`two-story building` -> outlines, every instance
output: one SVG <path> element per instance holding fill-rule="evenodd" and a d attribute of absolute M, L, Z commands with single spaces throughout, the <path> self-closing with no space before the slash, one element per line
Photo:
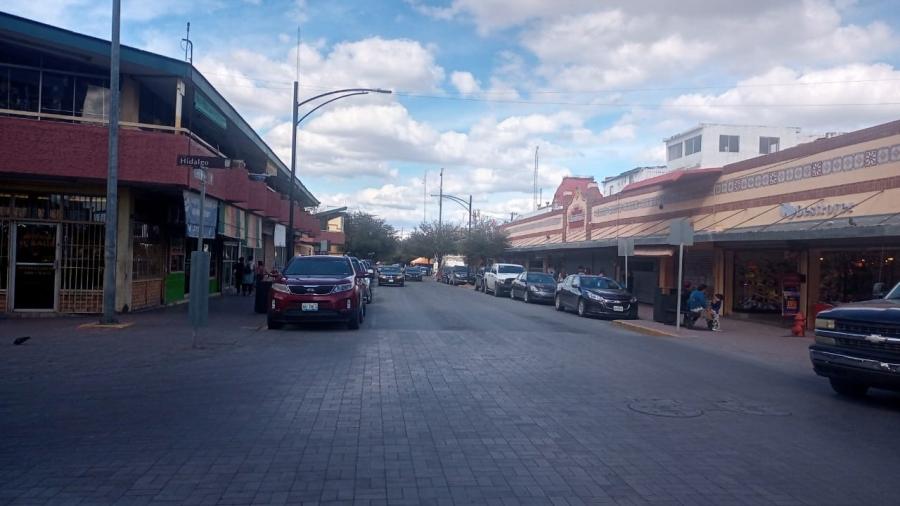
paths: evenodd
<path fill-rule="evenodd" d="M 298 231 L 312 237 L 320 232 L 319 220 L 305 210 L 319 203 L 299 180 L 292 180 L 287 166 L 192 64 L 122 45 L 121 62 L 117 255 L 117 311 L 127 311 L 183 301 L 189 291 L 190 252 L 196 249 L 201 232 L 211 256 L 209 279 L 211 292 L 221 292 L 233 285 L 232 266 L 241 257 L 265 261 L 267 268 L 276 265 L 276 248 L 282 248 L 281 260 L 294 249 L 285 244 L 285 228 L 289 222 L 289 194 L 295 195 L 294 222 Z M 101 310 L 104 258 L 109 105 L 110 42 L 11 15 L 0 13 L 0 312 L 96 313 Z M 200 227 L 199 183 L 188 168 L 176 164 L 179 154 L 213 156 L 244 161 L 227 169 L 214 169 L 207 190 L 203 231 Z"/>
<path fill-rule="evenodd" d="M 813 141 L 822 136 L 803 133 L 799 127 L 784 127 L 716 124 L 712 123 L 701 123 L 696 127 L 665 139 L 667 166 L 669 171 L 675 170 L 725 166 L 732 163 L 772 153 L 804 143 Z"/>

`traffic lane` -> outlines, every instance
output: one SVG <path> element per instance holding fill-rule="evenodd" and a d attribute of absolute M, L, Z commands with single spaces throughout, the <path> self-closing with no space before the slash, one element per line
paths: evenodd
<path fill-rule="evenodd" d="M 485 295 L 466 288 L 436 285 L 423 287 L 408 299 L 410 304 L 425 304 L 434 299 L 441 303 L 428 309 L 437 315 L 428 322 L 463 319 L 464 332 L 438 332 L 433 345 L 455 346 L 462 359 L 446 364 L 451 369 L 478 375 L 471 365 L 505 361 L 518 362 L 516 381 L 529 385 L 528 390 L 537 393 L 545 381 L 552 385 L 546 395 L 573 389 L 586 397 L 568 406 L 569 410 L 589 400 L 595 406 L 614 399 L 638 409 L 668 413 L 676 419 L 685 414 L 705 418 L 700 430 L 685 429 L 684 436 L 707 448 L 712 441 L 698 442 L 706 437 L 719 443 L 731 440 L 730 430 L 744 441 L 742 455 L 735 455 L 735 462 L 757 457 L 771 462 L 760 466 L 817 466 L 819 462 L 846 462 L 852 470 L 832 468 L 834 481 L 849 473 L 863 484 L 869 471 L 885 476 L 881 465 L 892 460 L 900 447 L 892 438 L 893 426 L 900 421 L 900 404 L 895 394 L 877 392 L 865 402 L 848 401 L 833 394 L 824 379 L 815 376 L 809 367 L 787 370 L 756 361 L 687 346 L 678 340 L 645 336 L 623 331 L 602 320 L 582 318 L 543 307 Z M 817 497 L 817 490 L 837 489 L 799 469 L 787 474 L 817 485 L 802 492 L 803 497 Z M 796 457 L 784 457 L 785 448 L 798 453 Z M 596 415 L 607 418 L 610 413 L 601 409 Z"/>

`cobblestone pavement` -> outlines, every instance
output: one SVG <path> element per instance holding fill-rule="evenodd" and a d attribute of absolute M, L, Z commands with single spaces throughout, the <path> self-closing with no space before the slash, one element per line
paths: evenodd
<path fill-rule="evenodd" d="M 599 321 L 427 281 L 379 289 L 360 332 L 331 326 L 262 331 L 263 318 L 250 312 L 250 300 L 234 297 L 213 301 L 213 326 L 203 332 L 200 349 L 193 349 L 184 307 L 131 316 L 136 325 L 124 330 L 78 330 L 79 320 L 0 321 L 0 504 L 657 504 L 661 505 L 790 504 L 897 504 L 900 491 L 896 468 L 900 460 L 900 396 L 877 392 L 864 402 L 839 399 L 808 366 L 793 368 L 666 338 L 640 336 Z M 11 346 L 11 339 L 26 332 L 33 337 L 23 346 Z"/>

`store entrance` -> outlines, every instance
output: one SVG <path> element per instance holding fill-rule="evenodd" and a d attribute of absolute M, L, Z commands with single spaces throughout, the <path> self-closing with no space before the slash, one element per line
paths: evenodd
<path fill-rule="evenodd" d="M 48 224 L 20 223 L 15 226 L 15 259 L 13 305 L 14 310 L 26 310 L 51 311 L 55 309 L 58 224 Z"/>
<path fill-rule="evenodd" d="M 748 250 L 734 252 L 734 262 L 732 308 L 735 314 L 742 314 L 764 320 L 781 321 L 784 310 L 785 292 L 785 283 L 799 274 L 799 252 L 787 250 Z"/>

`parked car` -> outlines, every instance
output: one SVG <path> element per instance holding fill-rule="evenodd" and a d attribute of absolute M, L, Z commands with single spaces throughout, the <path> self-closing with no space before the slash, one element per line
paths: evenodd
<path fill-rule="evenodd" d="M 575 310 L 579 316 L 588 316 L 592 315 L 634 319 L 638 318 L 638 308 L 637 299 L 614 280 L 606 277 L 594 275 L 575 274 L 568 276 L 558 288 L 555 297 L 555 306 L 557 310 L 562 311 L 569 309 Z"/>
<path fill-rule="evenodd" d="M 404 275 L 401 269 L 396 266 L 385 266 L 380 269 L 378 273 L 378 285 L 389 285 L 404 286 Z"/>
<path fill-rule="evenodd" d="M 473 284 L 476 291 L 484 291 L 484 281 L 485 267 L 479 267 L 474 274 Z"/>
<path fill-rule="evenodd" d="M 372 303 L 374 299 L 374 290 L 372 277 L 368 276 L 370 269 L 366 268 L 365 262 L 355 257 L 349 257 L 354 267 L 357 272 L 362 272 L 368 274 L 363 279 L 365 286 L 365 299 L 367 304 Z"/>
<path fill-rule="evenodd" d="M 870 301 L 851 303 L 821 312 L 815 317 L 815 343 L 809 346 L 810 357 L 815 373 L 828 378 L 833 389 L 839 394 L 854 397 L 864 396 L 870 387 L 900 391 L 900 283 L 883 298 Z"/>
<path fill-rule="evenodd" d="M 422 269 L 418 267 L 413 266 L 411 267 L 407 267 L 405 273 L 405 280 L 414 281 L 422 281 L 424 273 Z"/>
<path fill-rule="evenodd" d="M 356 270 L 349 257 L 323 256 L 299 256 L 292 259 L 284 269 L 280 277 L 272 286 L 269 293 L 267 323 L 268 329 L 279 329 L 286 323 L 297 323 L 331 321 L 346 322 L 349 329 L 358 329 L 365 317 L 365 272 Z"/>
<path fill-rule="evenodd" d="M 509 292 L 513 280 L 524 271 L 524 267 L 518 264 L 498 263 L 494 263 L 484 276 L 484 293 L 491 292 L 497 297 Z"/>
<path fill-rule="evenodd" d="M 465 266 L 455 266 L 450 268 L 447 272 L 446 283 L 453 285 L 457 285 L 466 284 L 468 281 L 468 268 Z"/>
<path fill-rule="evenodd" d="M 538 272 L 523 272 L 516 277 L 511 284 L 510 293 L 510 297 L 513 299 L 521 298 L 525 303 L 536 302 L 543 302 L 550 303 L 554 301 L 557 285 L 552 276 L 546 273 Z"/>

